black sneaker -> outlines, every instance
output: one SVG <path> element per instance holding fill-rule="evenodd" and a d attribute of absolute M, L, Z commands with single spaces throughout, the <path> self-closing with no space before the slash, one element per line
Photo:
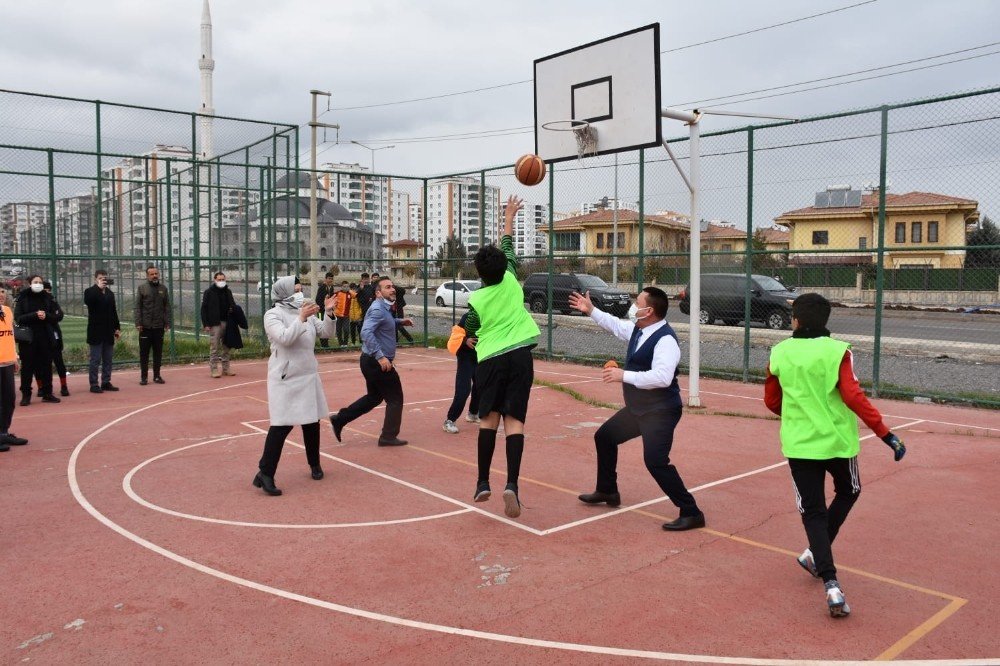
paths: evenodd
<path fill-rule="evenodd" d="M 19 437 L 12 433 L 8 433 L 8 434 L 0 436 L 0 442 L 4 445 L 8 445 L 19 446 L 28 444 L 28 440 L 24 438 Z"/>
<path fill-rule="evenodd" d="M 90 388 L 90 392 L 95 393 L 103 393 L 103 389 L 98 385 L 92 385 Z"/>
<path fill-rule="evenodd" d="M 146 377 L 142 377 L 140 380 L 139 384 L 143 386 L 147 385 L 148 383 L 148 381 Z"/>
<path fill-rule="evenodd" d="M 46 395 L 42 396 L 41 401 L 49 403 L 61 403 L 61 399 L 51 394 Z"/>
<path fill-rule="evenodd" d="M 505 515 L 511 518 L 516 518 L 520 516 L 521 512 L 521 505 L 518 496 L 518 492 L 516 484 L 511 483 L 507 483 L 503 495 Z"/>
<path fill-rule="evenodd" d="M 155 376 L 153 380 L 155 382 L 153 383 L 161 384 L 165 384 L 165 381 L 159 376 Z"/>
<path fill-rule="evenodd" d="M 64 397 L 68 397 L 70 394 L 67 386 L 62 386 L 60 390 L 60 395 Z"/>
<path fill-rule="evenodd" d="M 113 392 L 119 391 L 119 388 L 114 386 L 109 382 L 106 382 L 99 387 L 104 391 L 108 391 Z"/>
<path fill-rule="evenodd" d="M 486 502 L 491 496 L 491 489 L 488 481 L 479 481 L 477 484 L 474 499 L 475 502 Z"/>

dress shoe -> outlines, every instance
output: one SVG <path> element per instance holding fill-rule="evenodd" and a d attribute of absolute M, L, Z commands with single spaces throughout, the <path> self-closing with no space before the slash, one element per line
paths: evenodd
<path fill-rule="evenodd" d="M 162 377 L 159 376 L 155 376 L 153 380 L 155 382 L 153 383 L 161 384 L 165 384 L 165 382 Z"/>
<path fill-rule="evenodd" d="M 314 480 L 320 480 L 324 478 L 324 473 L 320 465 L 311 465 L 311 475 Z"/>
<path fill-rule="evenodd" d="M 143 386 L 147 385 L 148 384 L 148 380 L 146 377 L 142 377 L 140 380 L 139 384 Z"/>
<path fill-rule="evenodd" d="M 264 492 L 270 495 L 277 496 L 282 494 L 282 491 L 275 486 L 273 477 L 265 475 L 258 471 L 252 482 L 255 487 L 262 488 Z"/>
<path fill-rule="evenodd" d="M 24 394 L 21 399 L 19 403 L 20 406 L 29 406 L 31 402 L 31 398 L 30 394 Z"/>
<path fill-rule="evenodd" d="M 57 397 L 52 394 L 47 394 L 41 397 L 42 402 L 53 403 L 60 403 L 61 399 Z"/>
<path fill-rule="evenodd" d="M 96 385 L 92 385 L 90 388 L 90 392 L 99 394 L 104 392 L 103 390 L 100 386 Z"/>
<path fill-rule="evenodd" d="M 8 445 L 19 446 L 28 444 L 28 440 L 24 438 L 19 437 L 12 433 L 9 433 L 4 435 L 0 436 L 0 442 L 4 445 Z"/>
<path fill-rule="evenodd" d="M 662 525 L 662 529 L 669 531 L 681 531 L 705 527 L 706 524 L 704 514 L 701 513 L 695 516 L 681 516 L 673 521 Z"/>
<path fill-rule="evenodd" d="M 589 504 L 594 504 L 605 503 L 611 507 L 618 507 L 621 503 L 620 495 L 618 492 L 610 493 L 596 491 L 592 493 L 579 495 L 578 499 L 583 502 Z"/>
<path fill-rule="evenodd" d="M 67 386 L 62 386 L 60 390 L 60 395 L 64 397 L 68 397 L 70 394 Z"/>
<path fill-rule="evenodd" d="M 4 452 L 9 451 L 10 447 L 8 445 L 4 444 L 0 444 L 0 452 Z"/>
<path fill-rule="evenodd" d="M 117 392 L 120 388 L 113 386 L 110 382 L 106 382 L 100 386 L 103 391 Z"/>
<path fill-rule="evenodd" d="M 342 442 L 341 435 L 344 425 L 338 421 L 339 412 L 330 416 L 330 420 L 333 430 L 335 436 L 338 442 Z"/>
<path fill-rule="evenodd" d="M 407 445 L 409 441 L 401 439 L 397 437 L 389 438 L 380 437 L 378 441 L 378 446 L 400 446 Z"/>

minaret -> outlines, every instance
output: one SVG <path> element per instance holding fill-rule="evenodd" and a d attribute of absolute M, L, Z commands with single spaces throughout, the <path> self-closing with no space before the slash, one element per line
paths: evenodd
<path fill-rule="evenodd" d="M 201 75 L 201 106 L 198 113 L 208 115 L 214 115 L 212 81 L 212 75 L 215 63 L 212 57 L 212 26 L 209 5 L 209 0 L 203 0 L 203 8 L 201 22 L 201 56 L 199 60 L 199 67 Z M 200 155 L 202 159 L 211 158 L 214 154 L 213 139 L 213 122 L 211 118 L 201 118 Z"/>

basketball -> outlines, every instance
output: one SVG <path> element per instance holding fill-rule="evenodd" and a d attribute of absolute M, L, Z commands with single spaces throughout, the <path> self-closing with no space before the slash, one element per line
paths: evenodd
<path fill-rule="evenodd" d="M 518 181 L 527 186 L 534 186 L 540 183 L 544 178 L 546 169 L 544 161 L 537 155 L 531 154 L 526 154 L 519 158 L 516 163 L 514 169 L 515 175 Z"/>
<path fill-rule="evenodd" d="M 617 368 L 620 366 L 619 365 L 616 360 L 612 359 L 606 362 L 603 367 L 606 368 Z"/>

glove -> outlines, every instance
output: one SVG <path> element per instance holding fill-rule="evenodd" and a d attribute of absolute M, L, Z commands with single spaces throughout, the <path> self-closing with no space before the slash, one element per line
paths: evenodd
<path fill-rule="evenodd" d="M 896 435 L 890 432 L 882 438 L 886 445 L 893 449 L 894 453 L 894 461 L 898 462 L 903 458 L 906 453 L 906 448 L 902 441 Z"/>

